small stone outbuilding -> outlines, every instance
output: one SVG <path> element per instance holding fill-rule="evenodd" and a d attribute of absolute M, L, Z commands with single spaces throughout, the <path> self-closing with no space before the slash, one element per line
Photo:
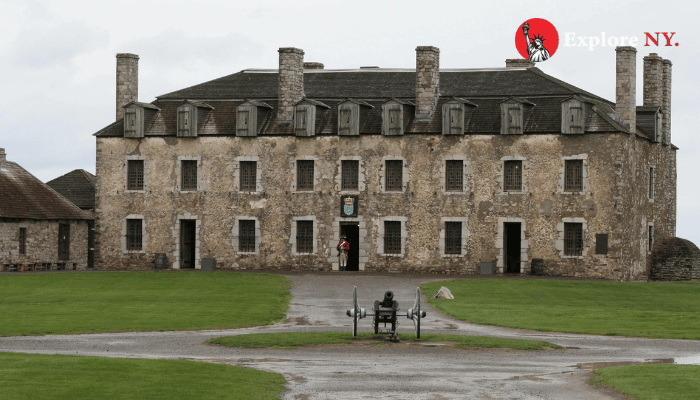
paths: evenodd
<path fill-rule="evenodd" d="M 700 249 L 689 240 L 673 237 L 661 240 L 654 244 L 652 253 L 649 259 L 649 279 L 655 281 L 677 281 L 700 280 Z"/>

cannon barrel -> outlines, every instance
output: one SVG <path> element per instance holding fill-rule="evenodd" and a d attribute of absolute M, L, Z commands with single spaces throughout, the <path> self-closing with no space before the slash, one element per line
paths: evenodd
<path fill-rule="evenodd" d="M 393 299 L 394 295 L 392 291 L 386 291 L 384 295 L 384 298 L 382 302 L 381 301 L 381 306 L 384 307 L 391 308 L 393 305 Z"/>

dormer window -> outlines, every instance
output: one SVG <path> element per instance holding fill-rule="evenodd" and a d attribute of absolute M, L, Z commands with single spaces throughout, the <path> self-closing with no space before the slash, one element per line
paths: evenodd
<path fill-rule="evenodd" d="M 466 126 L 465 121 L 466 108 L 476 107 L 476 105 L 464 99 L 454 98 L 443 104 L 442 109 L 443 120 L 442 123 L 442 135 L 460 135 L 464 134 Z"/>
<path fill-rule="evenodd" d="M 131 138 L 140 138 L 144 137 L 146 131 L 150 126 L 160 109 L 152 104 L 136 102 L 131 102 L 124 106 L 124 137 Z"/>
<path fill-rule="evenodd" d="M 343 136 L 358 136 L 360 129 L 360 116 L 362 111 L 374 108 L 373 106 L 365 102 L 351 99 L 348 99 L 338 105 L 338 135 Z"/>
<path fill-rule="evenodd" d="M 382 106 L 382 115 L 383 119 L 382 126 L 382 134 L 386 136 L 399 136 L 404 134 L 404 129 L 406 118 L 404 118 L 407 112 L 407 108 L 414 105 L 411 103 L 402 101 L 394 98 L 386 102 Z"/>
<path fill-rule="evenodd" d="M 561 125 L 561 132 L 564 134 L 583 134 L 585 126 L 585 102 L 573 97 L 565 100 L 561 103 L 562 116 Z"/>
<path fill-rule="evenodd" d="M 524 99 L 516 98 L 509 98 L 501 103 L 501 134 L 523 134 L 524 130 L 524 114 L 525 108 L 534 106 L 535 104 Z"/>
<path fill-rule="evenodd" d="M 236 113 L 236 136 L 243 137 L 250 137 L 257 136 L 258 131 L 268 115 L 272 107 L 261 101 L 249 100 L 238 106 Z"/>
<path fill-rule="evenodd" d="M 309 137 L 315 135 L 315 124 L 317 107 L 322 107 L 330 110 L 330 107 L 321 102 L 309 99 L 304 99 L 296 104 L 294 110 L 294 130 L 295 136 L 304 136 Z"/>
<path fill-rule="evenodd" d="M 177 107 L 177 137 L 196 137 L 214 108 L 205 103 L 199 102 L 186 101 Z"/>

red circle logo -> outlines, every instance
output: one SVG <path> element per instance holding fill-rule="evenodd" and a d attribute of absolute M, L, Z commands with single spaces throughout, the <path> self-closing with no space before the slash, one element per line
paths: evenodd
<path fill-rule="evenodd" d="M 533 62 L 537 62 L 546 61 L 555 54 L 559 44 L 559 36 L 557 30 L 549 21 L 539 18 L 533 18 L 526 21 L 518 27 L 515 36 L 515 42 L 518 52 L 526 59 Z"/>

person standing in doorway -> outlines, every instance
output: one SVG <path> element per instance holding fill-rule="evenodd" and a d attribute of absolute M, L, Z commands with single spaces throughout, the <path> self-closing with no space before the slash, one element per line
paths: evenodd
<path fill-rule="evenodd" d="M 350 250 L 350 245 L 345 235 L 340 237 L 340 241 L 337 246 L 339 261 L 339 268 L 341 272 L 346 270 L 349 248 Z"/>

